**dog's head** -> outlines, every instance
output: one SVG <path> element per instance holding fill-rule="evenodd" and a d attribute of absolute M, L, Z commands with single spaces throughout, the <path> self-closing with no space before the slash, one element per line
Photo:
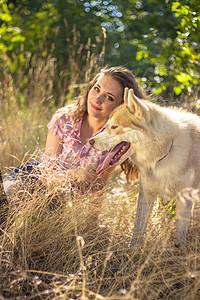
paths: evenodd
<path fill-rule="evenodd" d="M 114 166 L 118 165 L 122 163 L 134 153 L 136 144 L 142 142 L 141 136 L 144 132 L 145 126 L 148 120 L 149 116 L 149 109 L 147 105 L 143 103 L 134 95 L 133 90 L 126 88 L 124 95 L 124 103 L 116 108 L 111 114 L 109 119 L 107 128 L 102 132 L 98 134 L 91 138 L 89 142 L 94 148 L 98 150 L 105 151 L 110 150 L 108 154 L 101 165 L 97 169 L 97 173 L 100 173 L 106 168 L 110 165 Z"/>

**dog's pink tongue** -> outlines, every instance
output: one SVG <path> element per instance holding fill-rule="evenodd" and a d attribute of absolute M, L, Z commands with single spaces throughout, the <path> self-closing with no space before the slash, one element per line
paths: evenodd
<path fill-rule="evenodd" d="M 123 143 L 123 142 L 115 146 L 110 150 L 108 154 L 103 161 L 98 167 L 96 170 L 96 173 L 99 174 L 110 165 L 112 159 L 121 148 Z"/>
<path fill-rule="evenodd" d="M 96 172 L 98 174 L 99 174 L 105 169 L 109 166 L 110 163 L 112 158 L 113 158 L 113 156 L 111 152 L 109 152 L 109 153 L 105 158 L 101 164 L 97 167 Z"/>

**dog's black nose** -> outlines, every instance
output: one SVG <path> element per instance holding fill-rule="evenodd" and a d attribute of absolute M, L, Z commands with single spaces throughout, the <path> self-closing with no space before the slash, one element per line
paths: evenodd
<path fill-rule="evenodd" d="M 93 146 L 95 142 L 93 139 L 90 139 L 89 142 L 91 146 Z"/>

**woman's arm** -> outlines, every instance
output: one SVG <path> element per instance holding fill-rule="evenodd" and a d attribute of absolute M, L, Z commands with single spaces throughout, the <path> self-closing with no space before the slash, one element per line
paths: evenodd
<path fill-rule="evenodd" d="M 45 156 L 55 156 L 53 155 L 58 156 L 60 154 L 62 147 L 62 141 L 58 136 L 54 135 L 49 131 L 47 137 L 47 139 L 45 149 Z"/>
<path fill-rule="evenodd" d="M 62 140 L 57 136 L 53 134 L 49 131 L 48 133 L 45 150 L 43 158 L 43 161 L 46 167 L 50 167 L 51 171 L 52 174 L 48 175 L 52 175 L 55 180 L 65 180 L 69 181 L 69 180 L 73 181 L 76 180 L 80 182 L 86 182 L 90 183 L 94 181 L 97 177 L 96 173 L 93 167 L 89 165 L 87 168 L 73 168 L 65 171 L 63 170 L 58 170 L 55 172 L 53 172 L 54 167 L 56 163 L 58 157 L 61 152 L 62 146 Z"/>
<path fill-rule="evenodd" d="M 89 198 L 90 204 L 90 216 L 89 218 L 92 225 L 98 222 L 98 217 L 100 213 L 106 190 L 107 183 L 111 173 L 114 169 L 114 167 L 110 167 L 99 175 L 96 174 L 96 169 L 93 165 L 89 165 L 85 168 L 77 168 L 66 170 L 60 170 L 56 168 L 51 168 L 51 161 L 55 167 L 56 159 L 61 152 L 62 146 L 62 141 L 59 137 L 54 135 L 49 131 L 47 138 L 45 150 L 44 161 L 46 165 L 47 177 L 47 183 L 50 184 L 55 181 L 70 182 L 75 186 L 79 187 L 80 192 L 86 192 L 90 194 Z M 87 186 L 88 190 L 84 191 Z"/>
<path fill-rule="evenodd" d="M 52 174 L 52 179 L 72 181 L 76 181 L 84 183 L 87 183 L 91 185 L 91 190 L 100 190 L 105 186 L 107 185 L 107 182 L 110 175 L 114 168 L 115 167 L 111 167 L 103 172 L 100 176 L 97 176 L 96 171 L 92 165 L 89 165 L 85 168 L 73 168 L 65 171 L 63 170 L 57 171 L 54 173 L 52 168 L 51 176 Z M 62 140 L 57 136 L 53 134 L 49 131 L 48 133 L 45 150 L 44 157 L 44 162 L 48 167 L 51 162 L 55 165 L 57 157 L 58 157 L 61 152 L 62 146 Z"/>

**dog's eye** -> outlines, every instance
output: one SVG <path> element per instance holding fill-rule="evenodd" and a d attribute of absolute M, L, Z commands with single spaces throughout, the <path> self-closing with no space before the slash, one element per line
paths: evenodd
<path fill-rule="evenodd" d="M 114 126 L 111 126 L 111 129 L 115 129 L 119 126 L 112 125 Z"/>

